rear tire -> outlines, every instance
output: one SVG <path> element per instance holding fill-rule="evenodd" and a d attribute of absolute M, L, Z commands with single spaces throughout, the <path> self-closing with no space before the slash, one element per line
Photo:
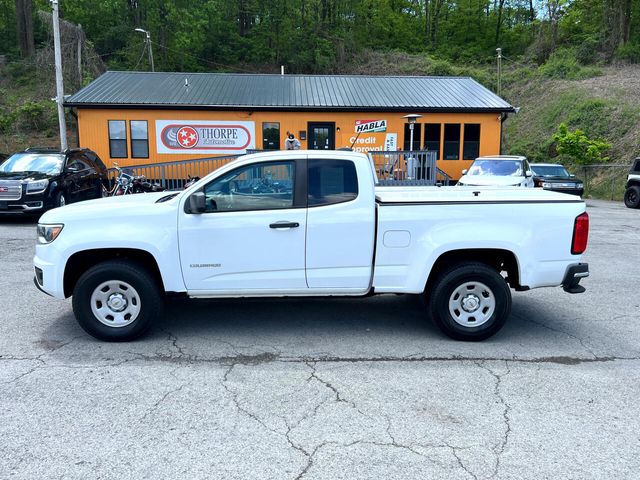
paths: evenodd
<path fill-rule="evenodd" d="M 92 336 L 103 341 L 129 341 L 138 338 L 147 332 L 153 321 L 161 315 L 163 300 L 156 279 L 144 268 L 134 263 L 126 261 L 107 261 L 90 268 L 79 279 L 74 289 L 72 303 L 75 316 L 81 327 Z"/>
<path fill-rule="evenodd" d="M 636 185 L 632 185 L 627 188 L 624 195 L 624 201 L 625 205 L 629 208 L 640 208 L 640 186 Z"/>
<path fill-rule="evenodd" d="M 483 263 L 466 263 L 453 266 L 439 275 L 433 284 L 428 296 L 429 300 L 428 309 L 433 320 L 443 333 L 456 340 L 471 341 L 479 341 L 490 337 L 499 331 L 504 325 L 510 313 L 511 307 L 511 293 L 505 279 L 494 269 Z"/>

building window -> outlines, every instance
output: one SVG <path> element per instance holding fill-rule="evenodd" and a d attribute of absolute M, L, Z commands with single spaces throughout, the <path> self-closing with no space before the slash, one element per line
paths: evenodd
<path fill-rule="evenodd" d="M 471 160 L 475 160 L 479 156 L 480 136 L 480 124 L 465 124 L 464 129 L 463 159 Z"/>
<path fill-rule="evenodd" d="M 461 124 L 445 124 L 444 133 L 444 145 L 443 158 L 446 160 L 460 160 L 460 142 Z"/>
<path fill-rule="evenodd" d="M 128 158 L 127 146 L 126 123 L 124 120 L 108 120 L 110 158 Z"/>
<path fill-rule="evenodd" d="M 440 158 L 440 152 L 441 130 L 441 124 L 425 124 L 425 141 L 424 146 L 425 150 L 430 151 L 435 151 L 437 154 L 436 159 L 439 160 Z"/>
<path fill-rule="evenodd" d="M 130 120 L 131 146 L 131 154 L 132 158 L 149 158 L 148 133 L 148 124 L 146 120 Z"/>
<path fill-rule="evenodd" d="M 262 124 L 263 132 L 263 150 L 280 150 L 280 124 L 276 122 L 265 122 Z"/>
<path fill-rule="evenodd" d="M 411 131 L 409 123 L 405 123 L 404 128 L 404 142 L 403 147 L 405 151 L 411 150 L 416 151 L 420 150 L 421 140 L 421 129 L 422 125 L 418 123 L 414 124 L 413 137 L 413 148 L 410 148 L 411 138 Z"/>

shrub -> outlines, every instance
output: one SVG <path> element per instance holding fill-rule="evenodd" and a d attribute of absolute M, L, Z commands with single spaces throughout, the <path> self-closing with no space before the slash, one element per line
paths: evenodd
<path fill-rule="evenodd" d="M 567 49 L 561 49 L 552 54 L 545 64 L 539 67 L 538 72 L 544 76 L 555 79 L 577 80 L 594 77 L 602 74 L 601 70 L 594 67 L 584 67 L 579 63 L 574 51 Z"/>
<path fill-rule="evenodd" d="M 614 55 L 618 59 L 626 61 L 630 63 L 640 63 L 640 45 L 632 45 L 631 43 L 627 43 L 616 50 Z"/>

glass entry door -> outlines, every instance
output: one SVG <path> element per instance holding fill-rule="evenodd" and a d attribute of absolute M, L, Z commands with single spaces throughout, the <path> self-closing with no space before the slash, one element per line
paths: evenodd
<path fill-rule="evenodd" d="M 308 122 L 308 149 L 319 150 L 335 150 L 335 123 L 331 122 Z"/>

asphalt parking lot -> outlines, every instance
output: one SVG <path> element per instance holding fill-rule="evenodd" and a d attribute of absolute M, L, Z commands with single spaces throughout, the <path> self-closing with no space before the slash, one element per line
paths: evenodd
<path fill-rule="evenodd" d="M 0 478 L 121 479 L 161 478 L 278 479 L 627 479 L 638 478 L 640 459 L 640 210 L 626 209 L 621 203 L 590 201 L 591 233 L 587 256 L 592 276 L 583 282 L 588 292 L 572 296 L 554 288 L 514 294 L 513 313 L 506 327 L 495 337 L 479 344 L 461 343 L 447 339 L 425 321 L 415 298 L 400 296 L 328 300 L 320 299 L 172 302 L 149 336 L 135 343 L 109 344 L 92 340 L 75 323 L 69 301 L 54 300 L 38 292 L 32 284 L 31 258 L 34 251 L 35 223 L 0 217 Z"/>

